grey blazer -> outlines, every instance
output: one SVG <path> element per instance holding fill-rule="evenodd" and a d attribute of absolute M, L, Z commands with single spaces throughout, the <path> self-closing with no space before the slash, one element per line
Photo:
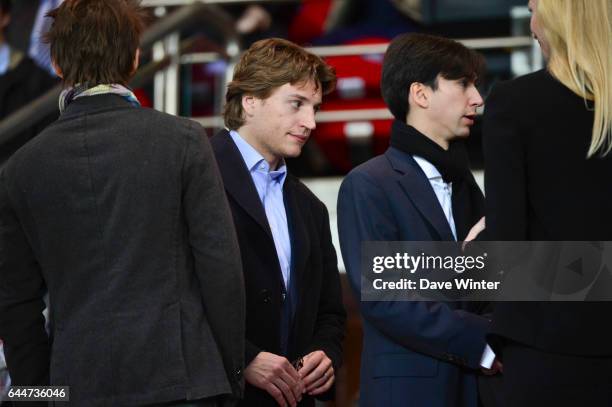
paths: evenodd
<path fill-rule="evenodd" d="M 69 105 L 61 118 L 11 157 L 0 177 L 0 337 L 4 339 L 8 366 L 15 385 L 70 385 L 70 401 L 75 405 L 127 405 L 200 398 L 226 394 L 240 397 L 243 389 L 245 302 L 240 256 L 229 208 L 211 147 L 201 127 L 191 121 L 166 115 L 150 109 L 134 107 L 119 96 L 110 94 L 80 98 Z M 44 328 L 42 295 L 49 290 L 51 334 L 49 339 Z"/>

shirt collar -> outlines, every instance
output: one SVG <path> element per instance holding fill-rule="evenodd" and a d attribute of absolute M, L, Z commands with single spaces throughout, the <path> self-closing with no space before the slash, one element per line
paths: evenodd
<path fill-rule="evenodd" d="M 0 45 L 0 75 L 4 75 L 8 70 L 8 69 L 10 62 L 10 51 L 9 47 L 7 43 L 3 43 L 5 44 Z"/>
<path fill-rule="evenodd" d="M 284 160 L 281 162 L 279 167 L 275 171 L 270 171 L 270 167 L 269 164 L 259 152 L 245 140 L 240 136 L 238 132 L 234 130 L 230 130 L 229 133 L 238 149 L 250 173 L 257 171 L 269 173 L 272 179 L 283 184 L 285 180 L 287 172 L 286 164 Z"/>
<path fill-rule="evenodd" d="M 417 163 L 423 171 L 428 179 L 429 180 L 435 180 L 442 179 L 442 176 L 435 166 L 425 159 L 417 155 L 413 155 L 413 157 Z"/>

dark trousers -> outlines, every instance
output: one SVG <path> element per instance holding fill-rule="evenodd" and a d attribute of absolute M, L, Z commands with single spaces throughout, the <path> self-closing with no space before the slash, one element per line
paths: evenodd
<path fill-rule="evenodd" d="M 607 407 L 612 406 L 612 357 L 591 357 L 563 355 L 548 353 L 532 348 L 512 343 L 503 348 L 503 362 L 504 368 L 502 389 L 503 395 L 504 407 L 574 407 L 578 406 L 601 407 Z"/>

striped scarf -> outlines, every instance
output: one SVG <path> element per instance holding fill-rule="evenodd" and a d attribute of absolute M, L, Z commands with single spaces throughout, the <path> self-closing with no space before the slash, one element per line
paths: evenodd
<path fill-rule="evenodd" d="M 82 84 L 63 90 L 59 98 L 59 109 L 62 113 L 68 105 L 74 100 L 81 97 L 105 94 L 116 94 L 122 97 L 134 106 L 139 107 L 140 103 L 131 89 L 119 84 L 104 84 L 98 85 L 92 88 L 88 88 L 87 84 Z"/>

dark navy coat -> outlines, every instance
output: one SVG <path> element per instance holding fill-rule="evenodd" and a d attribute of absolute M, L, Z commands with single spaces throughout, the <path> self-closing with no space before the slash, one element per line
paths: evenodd
<path fill-rule="evenodd" d="M 403 301 L 383 302 L 363 301 L 360 305 L 363 318 L 364 332 L 361 372 L 360 406 L 408 406 L 437 407 L 478 406 L 477 373 L 485 344 L 485 334 L 488 324 L 487 319 L 465 311 L 460 303 L 414 302 Z M 390 147 L 385 153 L 353 169 L 345 178 L 340 189 L 338 204 L 338 226 L 342 253 L 351 284 L 358 297 L 361 283 L 360 261 L 361 241 L 425 241 L 454 240 L 450 228 L 430 183 L 412 156 Z"/>

